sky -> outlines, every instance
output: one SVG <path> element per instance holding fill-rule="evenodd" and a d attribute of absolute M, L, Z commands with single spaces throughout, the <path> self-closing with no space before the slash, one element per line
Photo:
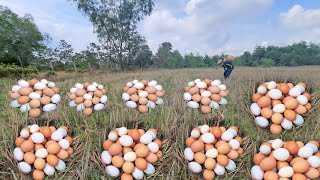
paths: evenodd
<path fill-rule="evenodd" d="M 252 51 L 255 45 L 261 45 L 266 46 L 273 45 L 277 45 L 281 46 L 304 40 L 310 42 L 320 43 L 320 0 L 309 1 L 303 0 L 222 0 L 155 0 L 155 6 L 151 15 L 146 17 L 139 23 L 138 30 L 146 39 L 152 51 L 155 53 L 162 42 L 168 41 L 172 43 L 174 49 L 178 49 L 183 54 L 192 52 L 196 54 L 209 55 L 224 53 L 238 55 L 246 51 Z M 65 0 L 0 0 L 0 4 L 8 7 L 14 12 L 21 16 L 30 12 L 41 32 L 48 33 L 52 38 L 51 46 L 56 46 L 60 39 L 65 39 L 77 51 L 84 50 L 90 42 L 98 42 L 96 35 L 93 31 L 93 27 L 87 17 L 80 13 L 72 2 Z"/>

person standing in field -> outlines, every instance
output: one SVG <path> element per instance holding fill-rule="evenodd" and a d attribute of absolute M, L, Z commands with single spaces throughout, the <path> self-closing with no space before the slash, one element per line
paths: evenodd
<path fill-rule="evenodd" d="M 217 64 L 219 67 L 223 67 L 224 69 L 224 78 L 227 79 L 230 75 L 232 71 L 234 68 L 234 67 L 232 63 L 235 59 L 235 57 L 230 55 L 225 55 L 224 58 L 224 60 L 222 60 L 220 59 Z"/>

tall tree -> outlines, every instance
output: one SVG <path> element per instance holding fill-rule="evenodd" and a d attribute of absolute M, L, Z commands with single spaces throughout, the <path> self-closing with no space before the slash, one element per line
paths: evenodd
<path fill-rule="evenodd" d="M 76 2 L 78 9 L 88 16 L 90 20 L 93 24 L 98 35 L 99 39 L 109 50 L 112 56 L 111 56 L 110 60 L 120 65 L 120 67 L 122 70 L 127 67 L 130 63 L 124 61 L 129 58 L 127 58 L 130 51 L 130 47 L 129 43 L 132 42 L 132 38 L 138 38 L 137 23 L 152 12 L 154 4 L 153 0 L 86 0 L 70 0 Z"/>

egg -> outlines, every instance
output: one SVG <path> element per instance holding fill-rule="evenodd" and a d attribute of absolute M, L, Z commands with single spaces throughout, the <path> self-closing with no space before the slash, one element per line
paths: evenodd
<path fill-rule="evenodd" d="M 44 90 L 43 88 L 43 94 L 49 97 L 51 97 L 55 94 L 53 90 L 49 88 L 45 88 Z"/>
<path fill-rule="evenodd" d="M 205 154 L 201 152 L 197 152 L 196 154 L 195 152 L 194 159 L 195 161 L 200 164 L 204 164 L 204 163 L 206 159 L 206 158 Z"/>
<path fill-rule="evenodd" d="M 133 170 L 132 176 L 136 179 L 141 180 L 139 179 L 143 179 L 144 175 L 143 171 L 141 170 L 136 167 L 135 166 L 134 172 Z"/>
<path fill-rule="evenodd" d="M 298 161 L 292 166 L 292 167 L 295 172 L 298 173 L 304 173 L 308 171 L 310 167 L 310 164 L 308 163 L 309 162 L 303 159 L 302 159 Z"/>
<path fill-rule="evenodd" d="M 264 171 L 261 170 L 260 166 L 256 165 L 252 167 L 250 173 L 251 171 L 251 177 L 254 179 L 258 180 L 262 180 L 264 177 Z"/>
<path fill-rule="evenodd" d="M 43 170 L 44 169 L 46 164 L 45 160 L 41 158 L 37 158 L 34 162 L 34 167 L 39 170 Z"/>
<path fill-rule="evenodd" d="M 127 161 L 132 162 L 136 160 L 137 156 L 135 152 L 128 152 L 124 154 L 124 160 Z"/>
<path fill-rule="evenodd" d="M 56 104 L 47 104 L 43 106 L 43 111 L 48 112 L 55 110 L 57 106 Z"/>
<path fill-rule="evenodd" d="M 286 108 L 284 104 L 278 104 L 274 106 L 272 110 L 273 110 L 274 113 L 283 113 L 286 109 Z"/>
<path fill-rule="evenodd" d="M 43 138 L 45 138 L 43 134 L 39 132 L 36 132 L 31 135 L 31 140 L 35 143 L 42 143 L 45 139 Z"/>
<path fill-rule="evenodd" d="M 66 165 L 65 162 L 60 159 L 59 158 L 58 163 L 55 167 L 55 169 L 59 170 L 57 171 L 62 171 L 66 169 Z"/>
<path fill-rule="evenodd" d="M 265 158 L 261 161 L 259 165 L 260 167 L 263 171 L 267 171 L 272 170 L 275 166 L 276 168 L 276 159 L 271 157 L 267 157 Z"/>
<path fill-rule="evenodd" d="M 124 162 L 123 158 L 121 156 L 117 155 L 115 156 L 113 156 L 111 161 L 113 166 L 118 167 L 116 168 L 121 168 L 123 166 Z"/>
<path fill-rule="evenodd" d="M 264 174 L 264 179 L 267 180 L 272 180 L 279 179 L 278 174 L 275 172 L 271 170 L 272 171 L 266 171 Z"/>
<path fill-rule="evenodd" d="M 208 150 L 207 150 L 205 155 L 206 155 L 207 158 L 216 158 L 218 156 L 218 152 L 217 149 L 213 148 L 212 148 Z"/>
<path fill-rule="evenodd" d="M 120 175 L 120 172 L 118 168 L 114 166 L 110 165 L 108 165 L 105 169 L 105 170 L 109 176 L 116 178 L 117 177 Z"/>
<path fill-rule="evenodd" d="M 125 147 L 129 147 L 133 144 L 133 140 L 131 136 L 127 135 L 124 135 L 120 137 L 120 144 Z"/>
<path fill-rule="evenodd" d="M 13 152 L 14 158 L 19 161 L 22 161 L 24 158 L 24 154 L 22 150 L 20 148 L 16 147 Z"/>
<path fill-rule="evenodd" d="M 109 165 L 111 163 L 112 157 L 109 153 L 108 151 L 103 151 L 101 155 L 101 159 L 104 164 Z"/>
<path fill-rule="evenodd" d="M 19 162 L 17 166 L 19 170 L 25 174 L 29 174 L 31 171 L 31 167 L 28 163 L 21 161 L 23 162 Z"/>
<path fill-rule="evenodd" d="M 281 125 L 283 128 L 289 130 L 287 129 L 292 129 L 293 125 L 292 121 L 290 121 L 285 118 L 284 118 L 281 124 Z"/>
<path fill-rule="evenodd" d="M 24 152 L 29 152 L 34 148 L 34 144 L 31 140 L 27 140 L 23 142 L 20 146 L 21 151 Z"/>
<path fill-rule="evenodd" d="M 120 144 L 114 143 L 116 144 L 112 144 L 109 148 L 108 150 L 110 154 L 111 156 L 112 154 L 112 156 L 120 154 L 122 151 L 122 146 Z"/>
<path fill-rule="evenodd" d="M 54 167 L 55 166 L 58 164 L 58 157 L 52 154 L 49 154 L 46 158 L 46 160 L 49 165 Z"/>
<path fill-rule="evenodd" d="M 43 148 L 41 148 L 37 150 L 35 154 L 36 157 L 39 158 L 46 158 L 48 154 L 48 153 L 47 149 Z"/>
<path fill-rule="evenodd" d="M 253 115 L 258 116 L 259 116 L 261 112 L 261 108 L 259 107 L 257 103 L 252 103 L 250 107 L 250 110 Z"/>
<path fill-rule="evenodd" d="M 184 156 L 186 160 L 191 161 L 194 159 L 194 152 L 190 149 L 192 148 L 186 148 L 184 151 Z"/>
<path fill-rule="evenodd" d="M 127 101 L 126 104 L 129 108 L 136 108 L 137 107 L 137 103 L 136 103 L 132 101 Z"/>
<path fill-rule="evenodd" d="M 59 153 L 60 149 L 60 145 L 58 143 L 54 142 L 50 143 L 47 147 L 47 152 L 51 154 L 55 154 Z"/>
<path fill-rule="evenodd" d="M 208 144 L 213 143 L 213 142 L 215 139 L 214 135 L 211 133 L 205 132 L 207 133 L 204 133 L 201 137 L 203 142 Z"/>
<path fill-rule="evenodd" d="M 272 117 L 273 113 L 272 109 L 268 107 L 265 107 L 261 109 L 261 114 L 264 118 L 268 119 Z"/>
<path fill-rule="evenodd" d="M 194 173 L 199 173 L 203 170 L 202 169 L 201 165 L 195 162 L 189 162 L 188 164 L 188 168 Z"/>
<path fill-rule="evenodd" d="M 282 95 L 282 92 L 278 89 L 272 89 L 269 91 L 269 95 L 271 99 L 280 99 Z"/>
<path fill-rule="evenodd" d="M 278 172 L 278 173 L 280 177 L 289 178 L 293 176 L 294 172 L 293 168 L 289 166 L 288 166 L 281 168 Z"/>
<path fill-rule="evenodd" d="M 272 141 L 271 145 L 273 149 L 275 149 L 282 148 L 284 144 L 284 142 L 280 139 L 276 139 Z"/>
<path fill-rule="evenodd" d="M 281 125 L 273 124 L 271 124 L 270 128 L 270 132 L 273 134 L 281 134 L 283 129 Z"/>
<path fill-rule="evenodd" d="M 260 98 L 257 102 L 258 106 L 261 108 L 269 106 L 271 104 L 271 100 L 270 97 L 264 96 Z"/>
<path fill-rule="evenodd" d="M 273 153 L 274 158 L 277 160 L 281 161 L 285 161 L 289 158 L 290 154 L 288 150 L 284 148 L 277 148 L 279 149 L 275 149 Z"/>
<path fill-rule="evenodd" d="M 225 168 L 222 166 L 218 164 L 217 163 L 214 169 L 214 172 L 219 176 L 223 175 L 225 172 Z"/>

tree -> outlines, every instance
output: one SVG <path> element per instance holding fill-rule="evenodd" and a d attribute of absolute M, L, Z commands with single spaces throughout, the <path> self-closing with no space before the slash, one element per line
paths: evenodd
<path fill-rule="evenodd" d="M 156 56 L 156 63 L 155 61 L 156 66 L 163 68 L 168 66 L 169 62 L 169 57 L 171 56 L 172 50 L 172 44 L 169 42 L 163 42 L 159 47 L 157 52 L 155 56 Z"/>
<path fill-rule="evenodd" d="M 152 12 L 154 4 L 152 0 L 107 0 L 109 1 L 101 0 L 70 0 L 76 2 L 78 9 L 88 16 L 90 20 L 93 24 L 98 35 L 99 40 L 103 43 L 106 48 L 109 49 L 110 60 L 115 63 L 120 65 L 121 70 L 128 67 L 130 63 L 124 60 L 130 60 L 128 57 L 130 50 L 130 43 L 134 39 L 139 37 L 137 30 L 137 23 Z"/>
<path fill-rule="evenodd" d="M 35 24 L 33 18 L 29 13 L 24 16 L 20 17 L 9 9 L 0 5 L 0 57 L 0 62 L 9 63 L 13 63 L 18 64 L 22 67 L 26 66 L 30 61 L 34 59 L 38 56 L 41 49 L 45 48 L 45 41 L 50 37 L 47 35 L 42 35 Z"/>

